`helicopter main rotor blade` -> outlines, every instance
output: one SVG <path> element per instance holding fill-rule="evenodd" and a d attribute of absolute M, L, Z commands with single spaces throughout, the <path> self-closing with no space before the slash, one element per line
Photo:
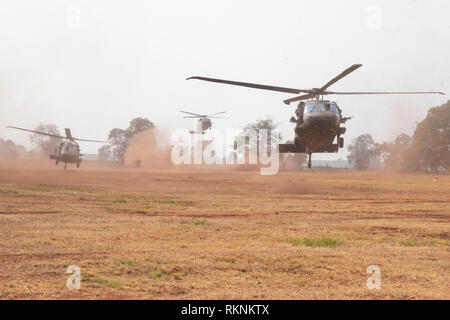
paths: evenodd
<path fill-rule="evenodd" d="M 208 116 L 208 118 L 213 119 L 220 119 L 218 118 L 223 119 L 228 119 L 231 117 L 216 116 Z"/>
<path fill-rule="evenodd" d="M 73 138 L 69 140 L 73 141 L 77 141 L 92 142 L 105 143 L 109 143 L 106 141 L 93 140 L 83 139 Z"/>
<path fill-rule="evenodd" d="M 331 80 L 322 87 L 321 86 L 320 91 L 323 91 L 327 89 L 327 88 L 341 79 L 357 69 L 363 65 L 361 64 L 355 64 L 345 70 L 340 74 Z"/>
<path fill-rule="evenodd" d="M 204 117 L 207 115 L 202 115 L 190 112 L 182 111 L 179 112 L 183 113 L 188 114 L 200 117 Z"/>
<path fill-rule="evenodd" d="M 406 92 L 332 92 L 326 91 L 322 94 L 329 95 L 327 94 L 342 95 L 355 95 L 374 94 L 439 94 L 444 95 L 446 94 L 442 92 L 428 91 L 418 92 L 420 91 Z"/>
<path fill-rule="evenodd" d="M 48 133 L 37 131 L 27 129 L 23 128 L 16 127 L 12 126 L 7 126 L 7 128 L 11 128 L 24 131 L 35 133 L 52 137 L 64 139 L 67 138 L 59 135 L 57 135 Z"/>
<path fill-rule="evenodd" d="M 198 116 L 183 116 L 183 118 L 204 118 L 206 117 Z"/>
<path fill-rule="evenodd" d="M 234 81 L 219 79 L 194 76 L 195 77 L 190 77 L 185 80 L 195 79 L 212 82 L 221 83 L 232 85 L 247 87 L 266 90 L 276 91 L 294 94 L 305 93 L 310 91 L 306 90 L 291 88 L 273 86 L 251 83 Z"/>
<path fill-rule="evenodd" d="M 211 114 L 208 116 L 212 116 L 220 114 L 226 113 L 226 111 L 221 111 L 223 112 L 219 112 Z"/>
<path fill-rule="evenodd" d="M 299 96 L 284 100 L 283 102 L 288 105 L 292 102 L 303 100 L 305 100 L 313 98 L 315 96 L 312 94 L 305 94 L 307 95 L 303 95 Z"/>

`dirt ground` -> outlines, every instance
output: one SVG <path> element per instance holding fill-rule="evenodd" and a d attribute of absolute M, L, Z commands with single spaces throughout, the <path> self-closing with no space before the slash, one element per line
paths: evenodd
<path fill-rule="evenodd" d="M 436 175 L 402 175 L 378 171 L 282 172 L 272 176 L 260 176 L 259 171 L 190 169 L 149 171 L 86 163 L 78 170 L 72 166 L 66 171 L 47 162 L 40 164 L 0 163 L 0 299 L 129 299 L 419 299 L 450 299 L 450 176 Z M 66 287 L 67 269 L 72 264 L 81 269 L 81 290 L 70 290 Z M 367 268 L 372 265 L 380 266 L 381 275 L 380 289 L 369 290 Z"/>

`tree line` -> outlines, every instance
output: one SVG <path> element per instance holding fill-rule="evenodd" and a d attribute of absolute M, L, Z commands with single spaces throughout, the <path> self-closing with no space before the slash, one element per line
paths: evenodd
<path fill-rule="evenodd" d="M 450 100 L 441 106 L 433 107 L 428 110 L 426 118 L 417 124 L 414 133 L 410 136 L 404 133 L 396 137 L 394 141 L 378 143 L 368 134 L 361 135 L 353 140 L 348 149 L 348 161 L 358 170 L 369 169 L 372 160 L 382 160 L 385 167 L 405 172 L 427 171 L 426 172 L 450 171 Z M 122 162 L 131 139 L 143 131 L 155 128 L 155 124 L 146 118 L 133 118 L 126 129 L 116 128 L 110 130 L 108 137 L 109 145 L 102 146 L 99 150 L 99 160 L 107 160 L 112 156 L 114 160 Z M 0 157 L 16 157 L 33 156 L 37 154 L 47 155 L 52 153 L 59 144 L 61 139 L 34 134 L 29 137 L 31 142 L 35 147 L 36 152 L 32 151 L 27 152 L 23 146 L 15 145 L 13 141 L 0 139 Z M 262 129 L 275 130 L 278 125 L 268 118 L 248 124 L 243 130 L 242 135 L 251 130 L 257 130 Z M 34 130 L 60 135 L 57 125 L 40 123 Z M 302 153 L 293 155 L 284 155 L 284 160 L 294 162 L 299 165 L 305 161 L 306 157 Z"/>
<path fill-rule="evenodd" d="M 429 172 L 450 171 L 450 100 L 440 106 L 430 108 L 425 119 L 418 123 L 412 136 L 403 133 L 396 137 L 394 141 L 390 142 L 376 143 L 369 134 L 362 135 L 354 139 L 352 143 L 348 148 L 348 160 L 353 164 L 356 169 L 363 170 L 369 168 L 371 160 L 376 159 L 381 159 L 384 163 L 385 167 L 404 172 L 413 172 L 422 171 Z"/>

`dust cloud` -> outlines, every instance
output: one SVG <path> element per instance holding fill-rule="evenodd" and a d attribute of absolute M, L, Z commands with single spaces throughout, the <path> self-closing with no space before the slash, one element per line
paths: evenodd
<path fill-rule="evenodd" d="M 170 138 L 168 131 L 160 128 L 156 128 L 141 132 L 136 136 L 130 139 L 128 143 L 128 147 L 124 159 L 124 163 L 126 167 L 138 167 L 146 169 L 155 169 L 153 168 L 163 169 L 172 167 L 171 155 Z"/>

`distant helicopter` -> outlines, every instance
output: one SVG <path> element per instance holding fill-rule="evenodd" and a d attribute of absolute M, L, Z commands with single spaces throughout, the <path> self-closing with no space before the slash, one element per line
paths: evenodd
<path fill-rule="evenodd" d="M 64 139 L 60 144 L 55 150 L 55 154 L 49 155 L 49 159 L 56 160 L 56 166 L 60 162 L 64 162 L 64 169 L 66 169 L 68 163 L 76 163 L 78 169 L 82 160 L 82 155 L 78 144 L 76 141 L 107 143 L 106 141 L 90 140 L 75 138 L 73 137 L 69 128 L 65 128 L 65 137 L 53 134 L 26 129 L 12 126 L 8 126 L 8 128 L 11 128 L 35 133 L 52 137 Z"/>
<path fill-rule="evenodd" d="M 305 153 L 309 155 L 308 166 L 311 169 L 311 157 L 312 153 L 317 153 L 338 152 L 339 148 L 344 148 L 344 139 L 340 136 L 346 132 L 346 128 L 340 126 L 352 117 L 343 117 L 341 110 L 335 101 L 323 100 L 323 96 L 332 94 L 339 95 L 383 94 L 443 94 L 445 93 L 432 91 L 426 92 L 337 92 L 327 91 L 327 88 L 352 72 L 362 66 L 362 64 L 354 64 L 320 88 L 304 89 L 299 89 L 273 86 L 242 82 L 195 76 L 185 79 L 187 80 L 194 79 L 260 89 L 284 92 L 294 94 L 303 94 L 283 101 L 289 105 L 291 102 L 300 101 L 295 112 L 296 118 L 292 117 L 290 121 L 296 123 L 295 130 L 294 144 L 279 144 L 279 153 Z"/>
<path fill-rule="evenodd" d="M 190 131 L 191 134 L 204 134 L 206 130 L 210 129 L 212 127 L 212 123 L 211 119 L 214 118 L 228 118 L 226 117 L 215 116 L 217 115 L 226 113 L 226 111 L 219 112 L 208 115 L 202 115 L 194 113 L 183 111 L 179 111 L 182 113 L 188 114 L 191 116 L 185 116 L 182 118 L 197 118 L 198 120 L 198 131 Z"/>

